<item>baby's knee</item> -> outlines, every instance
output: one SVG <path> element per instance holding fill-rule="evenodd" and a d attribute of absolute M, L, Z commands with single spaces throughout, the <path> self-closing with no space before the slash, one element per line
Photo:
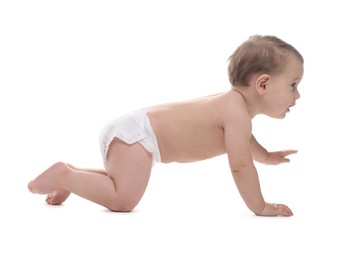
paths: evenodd
<path fill-rule="evenodd" d="M 120 199 L 122 200 L 117 200 L 112 203 L 107 207 L 110 211 L 119 212 L 130 212 L 136 207 L 137 203 L 138 202 L 134 202 L 127 199 Z"/>
<path fill-rule="evenodd" d="M 118 206 L 120 205 L 117 205 L 113 207 L 108 207 L 109 210 L 115 212 L 130 212 L 135 208 L 133 207 L 132 207 L 124 205 Z"/>

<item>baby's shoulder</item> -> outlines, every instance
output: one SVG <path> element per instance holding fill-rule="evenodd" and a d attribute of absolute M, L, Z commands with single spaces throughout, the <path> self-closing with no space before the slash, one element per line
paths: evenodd
<path fill-rule="evenodd" d="M 224 111 L 221 113 L 234 115 L 243 114 L 241 115 L 249 113 L 248 112 L 247 104 L 243 96 L 235 91 L 231 91 L 225 94 L 223 98 L 217 100 L 217 106 Z"/>
<path fill-rule="evenodd" d="M 223 103 L 219 104 L 220 110 L 217 112 L 222 115 L 221 120 L 222 120 L 222 124 L 226 127 L 231 127 L 237 125 L 245 125 L 249 127 L 251 124 L 251 117 L 248 110 L 247 104 L 244 99 L 241 95 L 236 93 L 230 92 L 224 101 L 220 101 Z"/>

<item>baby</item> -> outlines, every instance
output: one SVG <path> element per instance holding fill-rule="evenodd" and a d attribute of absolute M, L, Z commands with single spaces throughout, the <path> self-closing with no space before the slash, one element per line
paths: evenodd
<path fill-rule="evenodd" d="M 274 36 L 254 35 L 241 44 L 229 58 L 228 74 L 232 89 L 225 92 L 187 101 L 164 104 L 133 111 L 108 123 L 100 135 L 100 144 L 105 170 L 78 168 L 66 163 L 57 162 L 28 184 L 28 188 L 32 193 L 47 194 L 46 200 L 48 204 L 58 205 L 62 203 L 73 193 L 107 208 L 112 211 L 128 212 L 133 210 L 139 202 L 145 192 L 154 163 L 187 162 L 200 161 L 224 154 L 228 156 L 229 166 L 239 193 L 249 209 L 258 216 L 293 216 L 292 211 L 285 205 L 266 202 L 263 197 L 254 160 L 260 163 L 275 165 L 289 161 L 288 156 L 298 151 L 292 150 L 269 152 L 252 136 L 252 119 L 260 113 L 273 118 L 284 118 L 300 97 L 298 87 L 303 75 L 303 57 L 293 46 Z"/>

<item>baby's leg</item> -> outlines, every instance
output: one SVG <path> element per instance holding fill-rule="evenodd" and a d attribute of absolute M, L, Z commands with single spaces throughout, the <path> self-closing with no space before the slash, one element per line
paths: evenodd
<path fill-rule="evenodd" d="M 84 198 L 99 204 L 113 211 L 131 211 L 137 204 L 140 200 L 146 188 L 150 176 L 152 161 L 152 155 L 148 152 L 138 143 L 129 145 L 115 138 L 110 147 L 108 153 L 108 176 L 93 172 L 72 169 L 63 163 L 57 163 L 44 172 L 33 181 L 29 183 L 29 188 L 33 193 L 46 194 L 51 193 L 56 190 L 61 189 L 74 193 Z"/>
<path fill-rule="evenodd" d="M 119 139 L 115 138 L 112 143 L 108 151 L 107 170 L 109 177 L 115 182 L 116 195 L 110 202 L 109 208 L 116 211 L 118 210 L 123 211 L 131 211 L 140 201 L 147 187 L 151 172 L 153 159 L 152 154 L 143 148 L 142 144 L 136 143 L 129 145 L 123 142 Z"/>
<path fill-rule="evenodd" d="M 57 189 L 47 195 L 46 200 L 47 203 L 51 205 L 61 205 L 69 196 L 71 192 L 68 191 L 64 189 L 60 188 L 61 189 Z M 66 164 L 69 168 L 80 171 L 88 172 L 92 172 L 100 174 L 107 175 L 107 173 L 105 170 L 99 169 L 78 168 L 73 166 L 69 164 Z"/>

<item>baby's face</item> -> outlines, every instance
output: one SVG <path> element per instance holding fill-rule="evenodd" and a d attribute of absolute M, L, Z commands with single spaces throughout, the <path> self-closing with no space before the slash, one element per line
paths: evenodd
<path fill-rule="evenodd" d="M 271 80 L 268 85 L 269 87 L 267 93 L 267 115 L 276 118 L 284 118 L 290 110 L 290 108 L 296 104 L 296 100 L 300 98 L 300 95 L 298 90 L 298 86 L 303 76 L 303 65 L 298 58 L 291 54 L 288 58 L 288 63 L 283 71 L 277 75 L 271 76 Z"/>

